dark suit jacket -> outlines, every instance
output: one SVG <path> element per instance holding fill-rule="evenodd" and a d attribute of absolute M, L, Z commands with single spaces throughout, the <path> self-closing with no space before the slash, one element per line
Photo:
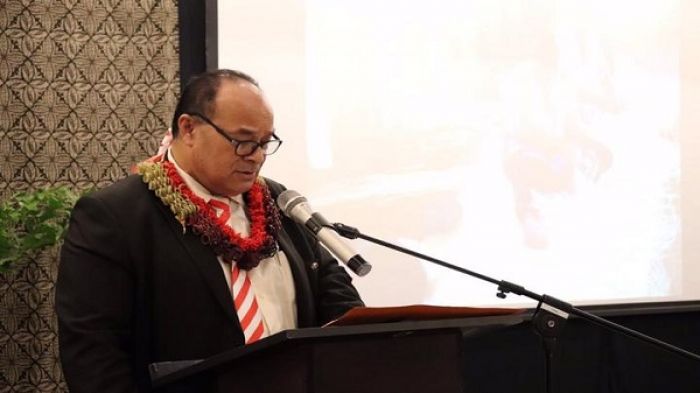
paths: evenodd
<path fill-rule="evenodd" d="M 150 391 L 147 365 L 153 362 L 204 358 L 244 344 L 244 339 L 220 265 L 215 254 L 190 231 L 185 233 L 168 207 L 164 205 L 138 176 L 133 175 L 102 190 L 80 199 L 74 208 L 62 251 L 56 290 L 56 308 L 59 325 L 60 355 L 66 380 L 71 392 L 119 392 Z M 318 326 L 339 316 L 349 309 L 363 304 L 346 271 L 300 226 L 283 216 L 283 228 L 278 237 L 278 244 L 288 257 L 295 284 L 299 327 Z M 268 180 L 274 198 L 285 188 Z"/>

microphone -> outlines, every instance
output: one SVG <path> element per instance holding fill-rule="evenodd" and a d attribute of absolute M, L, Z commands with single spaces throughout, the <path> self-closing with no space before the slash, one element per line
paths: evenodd
<path fill-rule="evenodd" d="M 276 202 L 278 206 L 286 216 L 303 225 L 332 253 L 337 257 L 358 276 L 366 276 L 370 271 L 372 266 L 351 248 L 332 230 L 328 228 L 329 222 L 319 213 L 313 211 L 305 198 L 297 192 L 292 190 L 286 190 L 279 195 Z"/>

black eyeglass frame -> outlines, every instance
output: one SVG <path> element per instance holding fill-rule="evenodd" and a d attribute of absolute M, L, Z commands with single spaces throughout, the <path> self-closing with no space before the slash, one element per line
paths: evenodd
<path fill-rule="evenodd" d="M 283 142 L 273 131 L 272 137 L 273 139 L 263 142 L 259 142 L 251 140 L 240 141 L 228 135 L 225 130 L 218 126 L 207 117 L 197 112 L 185 113 L 190 116 L 194 116 L 199 118 L 212 127 L 219 134 L 235 147 L 235 152 L 238 156 L 245 157 L 252 155 L 260 148 L 263 152 L 264 155 L 271 155 L 278 151 Z M 245 147 L 249 146 L 253 149 L 245 155 L 240 153 L 242 145 L 244 147 L 243 151 L 245 152 Z M 267 150 L 271 148 L 273 149 L 271 151 Z M 252 148 L 253 144 L 256 147 Z"/>

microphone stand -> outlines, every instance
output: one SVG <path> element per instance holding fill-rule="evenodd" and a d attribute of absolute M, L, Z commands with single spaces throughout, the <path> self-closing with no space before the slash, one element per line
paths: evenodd
<path fill-rule="evenodd" d="M 532 292 L 517 284 L 502 280 L 497 280 L 493 278 L 452 264 L 388 242 L 363 234 L 356 228 L 339 223 L 326 226 L 335 231 L 340 235 L 349 239 L 362 239 L 427 261 L 491 283 L 497 286 L 496 296 L 504 300 L 509 293 L 527 297 L 537 301 L 537 307 L 532 318 L 534 329 L 542 339 L 545 352 L 545 366 L 546 392 L 550 392 L 553 376 L 552 370 L 557 341 L 564 327 L 569 315 L 574 315 L 610 330 L 642 341 L 693 360 L 700 361 L 700 355 L 696 354 L 602 318 L 577 308 L 570 304 L 551 296 Z"/>

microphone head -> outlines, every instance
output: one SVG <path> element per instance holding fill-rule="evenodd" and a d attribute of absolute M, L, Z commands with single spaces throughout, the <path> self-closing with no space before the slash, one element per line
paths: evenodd
<path fill-rule="evenodd" d="M 349 260 L 346 264 L 355 274 L 361 277 L 365 276 L 371 271 L 372 265 L 365 260 L 358 254 Z"/>
<path fill-rule="evenodd" d="M 279 194 L 276 201 L 277 205 L 282 212 L 288 217 L 293 218 L 291 214 L 292 209 L 299 204 L 307 202 L 307 199 L 300 194 L 296 191 L 292 190 L 286 190 Z"/>

